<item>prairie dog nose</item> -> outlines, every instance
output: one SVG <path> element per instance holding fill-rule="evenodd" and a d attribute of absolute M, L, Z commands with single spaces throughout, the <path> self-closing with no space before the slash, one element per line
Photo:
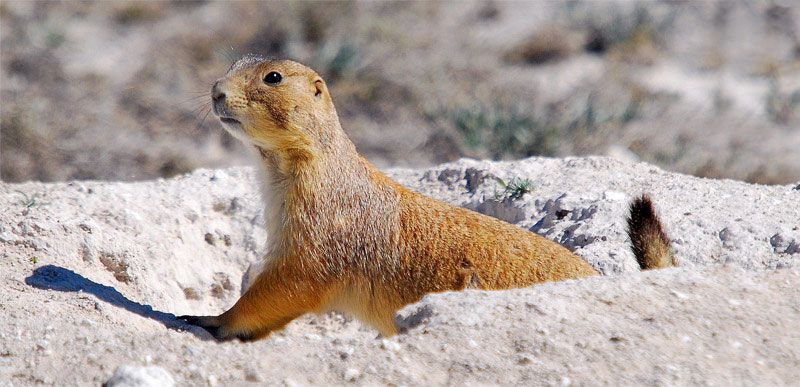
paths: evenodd
<path fill-rule="evenodd" d="M 216 102 L 223 101 L 226 95 L 221 85 L 223 83 L 219 80 L 217 80 L 214 84 L 212 88 L 212 100 Z"/>

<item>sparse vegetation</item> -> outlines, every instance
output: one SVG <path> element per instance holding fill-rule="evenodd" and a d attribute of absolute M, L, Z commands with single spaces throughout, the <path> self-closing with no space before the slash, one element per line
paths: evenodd
<path fill-rule="evenodd" d="M 507 184 L 503 179 L 497 178 L 496 182 L 502 189 L 498 191 L 497 186 L 495 186 L 495 191 L 492 199 L 497 202 L 502 202 L 508 200 L 513 201 L 522 198 L 525 194 L 533 191 L 533 183 L 528 179 L 522 179 L 518 177 L 513 177 Z"/>
<path fill-rule="evenodd" d="M 244 52 L 295 59 L 315 67 L 329 84 L 344 127 L 365 157 L 382 165 L 420 166 L 464 157 L 507 159 L 537 155 L 554 156 L 604 154 L 609 147 L 631 147 L 641 158 L 671 170 L 755 181 L 766 172 L 772 182 L 792 182 L 800 178 L 800 158 L 791 149 L 800 146 L 794 128 L 800 127 L 800 94 L 792 80 L 797 47 L 792 21 L 794 7 L 724 2 L 709 3 L 703 13 L 683 2 L 498 2 L 494 3 L 340 2 L 320 7 L 308 2 L 43 2 L 30 9 L 22 2 L 3 2 L 0 11 L 4 28 L 0 82 L 3 86 L 0 175 L 5 181 L 91 179 L 135 180 L 169 176 L 199 167 L 220 167 L 249 162 L 241 145 L 221 130 L 214 119 L 206 118 L 209 85 Z M 730 31 L 750 28 L 750 40 L 728 46 Z M 459 23 L 442 22 L 457 9 L 467 17 Z M 126 47 L 122 50 L 85 51 L 86 47 Z M 734 149 L 729 144 L 755 136 L 759 138 Z M 762 155 L 765 143 L 778 144 L 768 157 Z M 731 84 L 722 73 L 744 80 L 745 85 Z M 82 35 L 75 31 L 99 31 L 105 28 L 114 33 Z M 235 15 L 237 22 L 202 15 Z M 757 47 L 765 55 L 744 55 Z M 768 29 L 756 26 L 767 15 Z M 140 38 L 157 32 L 159 39 Z M 202 34 L 192 27 L 203 24 Z"/>
<path fill-rule="evenodd" d="M 588 52 L 599 54 L 609 54 L 624 61 L 649 64 L 653 62 L 662 44 L 660 37 L 664 35 L 666 30 L 670 28 L 673 22 L 674 13 L 670 13 L 659 23 L 654 20 L 649 10 L 641 4 L 636 4 L 632 11 L 625 12 L 618 9 L 608 13 L 589 12 L 585 13 L 578 13 L 570 19 L 575 26 L 588 26 L 588 33 L 583 47 Z"/>
<path fill-rule="evenodd" d="M 559 129 L 552 123 L 541 123 L 518 108 L 500 104 L 493 105 L 477 105 L 467 108 L 457 108 L 452 110 L 442 109 L 429 112 L 427 116 L 430 121 L 443 121 L 452 127 L 463 136 L 464 143 L 470 148 L 477 151 L 487 153 L 490 158 L 497 159 L 523 157 L 535 155 L 552 155 L 556 154 L 555 144 Z"/>
<path fill-rule="evenodd" d="M 359 60 L 361 57 L 355 44 L 349 41 L 332 41 L 319 47 L 311 61 L 319 71 L 327 76 L 330 80 L 334 82 L 347 75 L 353 76 L 364 66 Z"/>
<path fill-rule="evenodd" d="M 123 25 L 127 25 L 156 20 L 159 16 L 158 7 L 151 3 L 145 2 L 129 2 L 131 3 L 124 4 L 115 12 L 114 17 L 115 21 Z"/>
<path fill-rule="evenodd" d="M 800 89 L 796 89 L 790 93 L 781 92 L 779 85 L 777 80 L 773 78 L 770 83 L 770 87 L 764 103 L 766 115 L 775 123 L 784 125 L 792 121 L 798 110 L 800 110 Z"/>
<path fill-rule="evenodd" d="M 15 192 L 19 193 L 23 197 L 18 201 L 21 206 L 27 208 L 25 209 L 37 208 L 49 205 L 49 202 L 44 202 L 38 201 L 39 193 L 34 193 L 29 196 L 25 193 L 16 189 Z"/>

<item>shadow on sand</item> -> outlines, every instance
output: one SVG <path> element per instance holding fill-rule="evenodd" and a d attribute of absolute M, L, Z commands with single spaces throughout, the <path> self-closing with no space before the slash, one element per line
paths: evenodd
<path fill-rule="evenodd" d="M 201 329 L 192 326 L 176 318 L 174 314 L 157 311 L 150 306 L 131 301 L 114 288 L 94 282 L 68 269 L 52 265 L 47 265 L 35 269 L 32 275 L 25 279 L 26 284 L 41 289 L 48 289 L 65 292 L 76 292 L 80 291 L 94 295 L 99 299 L 144 317 L 152 319 L 173 330 L 192 333 L 199 338 L 209 340 L 210 336 Z"/>

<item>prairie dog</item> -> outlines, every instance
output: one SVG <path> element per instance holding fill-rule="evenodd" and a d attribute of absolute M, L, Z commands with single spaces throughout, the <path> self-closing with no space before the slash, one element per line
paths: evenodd
<path fill-rule="evenodd" d="M 409 190 L 387 177 L 359 154 L 342 129 L 326 84 L 318 74 L 301 64 L 286 60 L 269 60 L 251 54 L 237 61 L 224 77 L 215 82 L 212 89 L 213 111 L 228 132 L 256 150 L 260 158 L 267 230 L 269 237 L 263 269 L 254 282 L 232 308 L 218 316 L 180 316 L 187 322 L 204 328 L 219 340 L 238 338 L 244 341 L 262 338 L 307 312 L 320 313 L 333 309 L 351 314 L 376 328 L 385 337 L 396 333 L 392 318 L 397 310 L 420 299 L 426 293 L 468 288 L 495 289 L 522 287 L 545 281 L 555 281 L 598 274 L 590 265 L 564 247 L 534 233 L 491 217 L 441 202 Z"/>

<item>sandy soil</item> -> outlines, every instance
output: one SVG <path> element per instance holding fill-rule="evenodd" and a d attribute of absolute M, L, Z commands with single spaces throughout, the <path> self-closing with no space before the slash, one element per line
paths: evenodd
<path fill-rule="evenodd" d="M 130 183 L 84 181 L 0 185 L 0 316 L 0 385 L 79 385 L 108 383 L 112 385 L 206 385 L 407 384 L 465 385 L 522 383 L 536 385 L 666 384 L 671 385 L 792 385 L 800 378 L 800 186 L 761 186 L 732 181 L 703 179 L 667 172 L 647 164 L 630 164 L 607 158 L 531 159 L 515 162 L 460 161 L 426 170 L 389 170 L 391 176 L 414 189 L 449 202 L 503 218 L 565 244 L 602 272 L 603 276 L 494 292 L 472 291 L 431 295 L 399 312 L 395 322 L 407 332 L 387 339 L 347 315 L 304 316 L 268 338 L 254 343 L 216 343 L 204 332 L 182 326 L 173 315 L 218 313 L 231 305 L 241 292 L 244 271 L 259 258 L 266 236 L 261 224 L 259 200 L 250 169 L 201 170 L 172 179 Z M 623 232 L 627 202 L 642 191 L 652 194 L 673 242 L 679 267 L 643 273 L 637 269 Z M 529 178 L 535 190 L 516 201 L 492 202 L 497 179 Z"/>

